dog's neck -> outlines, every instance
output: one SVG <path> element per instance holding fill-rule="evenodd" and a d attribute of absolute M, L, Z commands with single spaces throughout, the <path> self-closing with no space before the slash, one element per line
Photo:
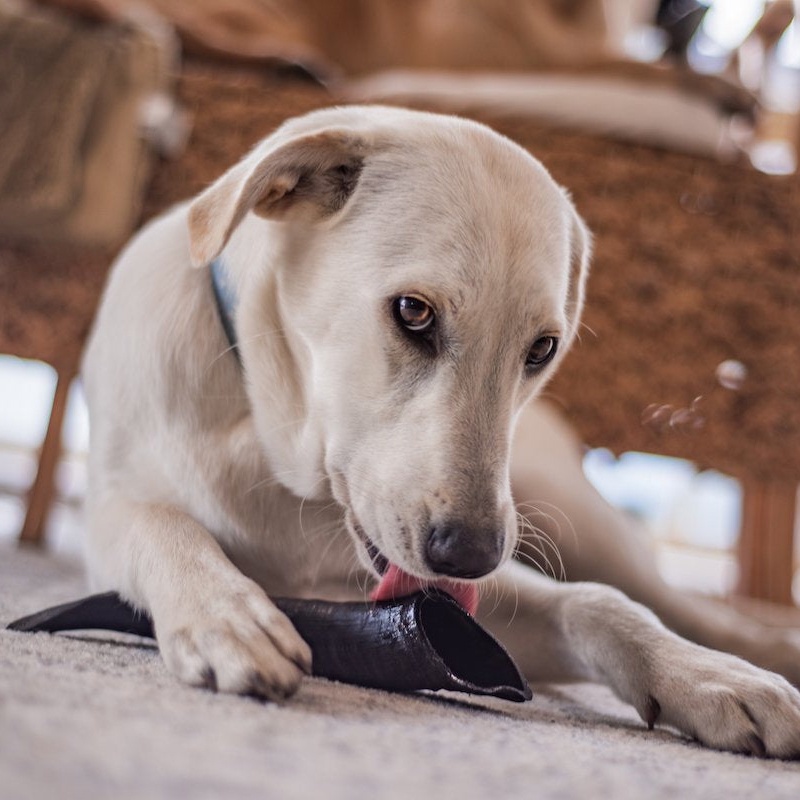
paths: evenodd
<path fill-rule="evenodd" d="M 237 302 L 237 296 L 225 268 L 223 260 L 218 257 L 212 261 L 209 266 L 213 293 L 222 326 L 230 346 L 237 359 L 241 362 L 241 355 L 239 349 L 234 321 Z"/>
<path fill-rule="evenodd" d="M 274 473 L 282 475 L 281 486 L 302 499 L 331 501 L 330 486 L 324 469 L 322 445 L 315 419 L 303 412 L 303 400 L 292 381 L 275 381 L 268 378 L 270 370 L 263 371 L 263 365 L 273 356 L 272 367 L 295 375 L 298 368 L 284 335 L 275 336 L 274 347 L 264 346 L 261 352 L 262 362 L 245 381 L 245 368 L 240 340 L 251 341 L 247 323 L 253 324 L 253 316 L 246 313 L 246 288 L 236 284 L 236 256 L 227 255 L 213 260 L 207 267 L 219 321 L 228 343 L 226 350 L 232 351 L 237 361 L 243 394 L 247 399 L 251 417 L 255 423 L 260 447 Z M 258 309 L 263 313 L 268 313 L 268 299 Z M 275 418 L 286 420 L 286 424 L 275 426 Z M 275 326 L 275 330 L 283 331 L 283 326 Z"/>

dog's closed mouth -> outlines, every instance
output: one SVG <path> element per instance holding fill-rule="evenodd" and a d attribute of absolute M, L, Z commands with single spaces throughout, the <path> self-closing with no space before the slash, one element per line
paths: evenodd
<path fill-rule="evenodd" d="M 476 583 L 449 579 L 432 580 L 419 578 L 408 573 L 389 561 L 370 540 L 366 539 L 365 544 L 373 565 L 381 577 L 377 587 L 370 593 L 370 598 L 374 601 L 394 600 L 421 591 L 437 589 L 449 595 L 468 613 L 474 616 L 478 607 L 479 595 Z"/>

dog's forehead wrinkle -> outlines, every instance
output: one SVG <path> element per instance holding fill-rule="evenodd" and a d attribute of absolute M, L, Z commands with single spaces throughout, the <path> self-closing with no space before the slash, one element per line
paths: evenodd
<path fill-rule="evenodd" d="M 380 229 L 381 237 L 375 244 L 377 262 L 389 270 L 416 264 L 426 266 L 432 275 L 442 275 L 449 270 L 454 284 L 471 286 L 492 276 L 519 281 L 536 280 L 541 266 L 566 264 L 568 250 L 563 220 L 548 211 L 549 205 L 543 201 L 541 214 L 526 192 L 522 195 L 506 186 L 495 186 L 491 192 L 453 190 L 449 173 L 433 191 L 428 181 L 419 179 L 429 190 L 421 197 L 416 189 L 412 175 L 411 182 L 379 171 L 373 175 L 356 199 L 364 212 L 351 215 L 357 234 Z M 372 202 L 371 193 L 379 193 L 391 202 Z"/>
<path fill-rule="evenodd" d="M 513 196 L 524 209 L 526 198 L 533 194 L 545 193 L 552 204 L 552 195 L 560 191 L 549 177 L 543 167 L 524 150 L 483 127 L 434 126 L 431 130 L 423 129 L 401 135 L 399 145 L 374 154 L 368 159 L 359 190 L 361 194 L 381 194 L 385 202 L 396 207 L 404 205 L 408 199 L 415 199 L 418 206 L 423 207 L 425 215 L 442 207 L 450 213 L 461 206 L 472 206 L 489 215 L 506 198 Z"/>

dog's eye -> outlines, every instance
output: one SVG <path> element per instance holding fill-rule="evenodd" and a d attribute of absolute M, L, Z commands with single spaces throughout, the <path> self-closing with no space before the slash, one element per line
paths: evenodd
<path fill-rule="evenodd" d="M 425 300 L 416 296 L 410 295 L 397 298 L 393 304 L 393 311 L 396 321 L 404 328 L 413 333 L 423 333 L 431 330 L 435 321 L 435 311 Z"/>
<path fill-rule="evenodd" d="M 536 340 L 531 347 L 526 358 L 526 367 L 530 370 L 538 369 L 548 362 L 555 356 L 558 345 L 558 339 L 553 336 L 543 336 Z"/>

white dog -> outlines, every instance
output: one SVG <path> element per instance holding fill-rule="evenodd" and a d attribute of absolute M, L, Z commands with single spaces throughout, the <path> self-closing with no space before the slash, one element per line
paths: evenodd
<path fill-rule="evenodd" d="M 666 722 L 714 747 L 777 756 L 800 756 L 800 696 L 783 677 L 681 639 L 647 610 L 606 585 L 558 583 L 509 559 L 517 546 L 518 520 L 512 495 L 570 505 L 557 475 L 574 480 L 589 513 L 604 508 L 568 464 L 558 424 L 543 410 L 524 410 L 552 373 L 577 332 L 589 248 L 588 236 L 568 197 L 528 153 L 481 125 L 454 118 L 375 106 L 320 111 L 288 122 L 190 204 L 180 206 L 148 226 L 129 246 L 114 268 L 85 359 L 84 373 L 91 414 L 90 569 L 96 588 L 115 589 L 152 615 L 160 647 L 169 669 L 187 683 L 278 699 L 292 694 L 311 665 L 312 652 L 267 595 L 341 599 L 390 597 L 426 585 L 438 585 L 474 611 L 482 576 L 491 576 L 483 621 L 505 642 L 530 680 L 595 680 L 607 683 L 649 723 Z"/>

